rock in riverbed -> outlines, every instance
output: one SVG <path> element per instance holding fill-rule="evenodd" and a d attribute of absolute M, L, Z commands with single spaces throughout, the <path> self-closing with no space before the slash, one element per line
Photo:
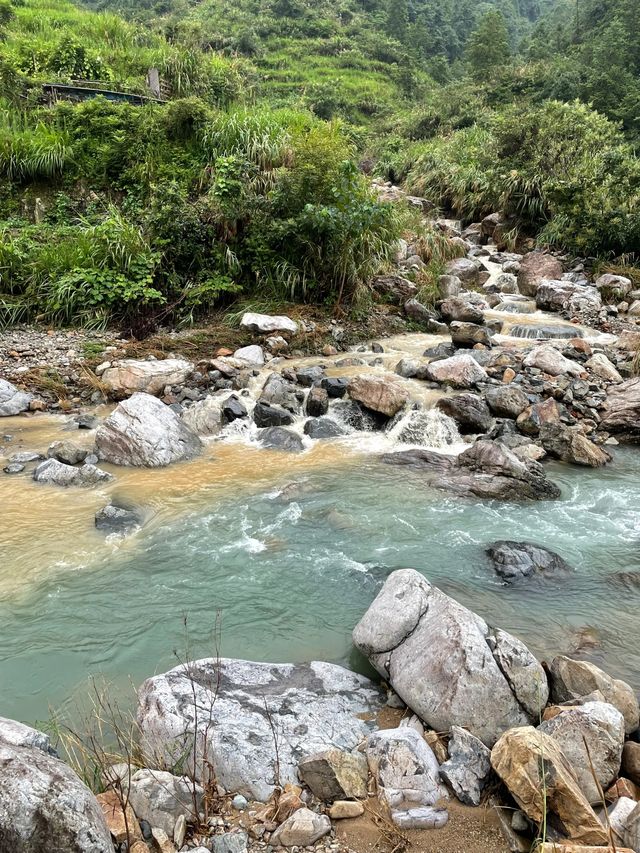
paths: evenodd
<path fill-rule="evenodd" d="M 100 807 L 94 796 L 69 767 L 48 751 L 48 739 L 39 732 L 11 721 L 0 718 L 0 850 L 7 853 L 113 853 L 113 845 Z"/>
<path fill-rule="evenodd" d="M 193 458 L 201 451 L 202 445 L 197 435 L 167 406 L 149 394 L 135 393 L 129 399 L 122 402 L 96 431 L 96 449 L 103 460 L 124 466 L 161 467 L 177 461 Z"/>
<path fill-rule="evenodd" d="M 546 674 L 537 660 L 518 639 L 503 631 L 491 628 L 481 617 L 464 607 L 432 585 L 415 570 L 406 569 L 393 572 L 353 633 L 354 642 L 410 708 L 434 730 L 447 731 L 454 725 L 464 727 L 490 747 L 506 729 L 528 723 L 537 718 L 548 697 Z"/>
<path fill-rule="evenodd" d="M 115 395 L 130 395 L 136 392 L 143 392 L 154 395 L 160 394 L 167 385 L 183 385 L 189 375 L 193 370 L 193 364 L 182 359 L 174 359 L 170 358 L 162 360 L 155 359 L 143 360 L 127 359 L 115 362 L 102 373 L 101 379 Z"/>
<path fill-rule="evenodd" d="M 14 416 L 28 410 L 33 399 L 32 395 L 21 391 L 11 383 L 3 379 L 0 379 L 0 417 L 9 416 Z"/>
<path fill-rule="evenodd" d="M 266 802 L 277 783 L 298 782 L 297 767 L 301 756 L 333 747 L 351 752 L 369 733 L 371 726 L 364 720 L 382 708 L 383 700 L 380 690 L 366 678 L 335 665 L 319 662 L 295 665 L 259 663 L 227 659 L 206 659 L 189 663 L 147 680 L 140 688 L 138 714 L 143 750 L 147 756 L 161 756 L 170 767 L 180 756 L 187 766 L 193 766 L 193 749 L 200 758 L 195 762 L 197 778 L 208 772 L 201 758 L 203 750 L 213 767 L 217 782 L 224 789 Z"/>
<path fill-rule="evenodd" d="M 38 464 L 33 473 L 33 479 L 37 482 L 66 487 L 71 486 L 77 486 L 86 487 L 109 481 L 113 479 L 112 475 L 91 464 L 85 464 L 80 467 L 76 467 L 60 462 L 56 459 L 50 458 Z"/>
<path fill-rule="evenodd" d="M 266 315 L 250 312 L 246 312 L 243 316 L 240 323 L 240 328 L 246 330 L 263 334 L 279 333 L 284 334 L 295 335 L 298 330 L 298 324 L 286 316 L 276 315 Z"/>
<path fill-rule="evenodd" d="M 427 450 L 415 449 L 385 454 L 382 458 L 386 464 L 410 466 L 420 471 L 429 485 L 463 496 L 509 500 L 533 499 L 537 500 L 558 498 L 561 490 L 547 478 L 542 467 L 537 462 L 521 460 L 501 444 L 483 439 L 477 442 L 457 457 L 453 457 Z"/>
<path fill-rule="evenodd" d="M 508 583 L 535 575 L 554 576 L 560 573 L 567 573 L 571 571 L 571 567 L 560 556 L 545 548 L 532 543 L 503 540 L 492 543 L 486 550 L 496 573 Z"/>
<path fill-rule="evenodd" d="M 443 779 L 450 785 L 458 799 L 464 804 L 474 806 L 480 805 L 483 790 L 491 773 L 490 750 L 477 738 L 469 732 L 458 726 L 453 726 L 448 746 L 449 759 L 440 766 L 440 773 Z"/>
<path fill-rule="evenodd" d="M 367 408 L 386 417 L 392 417 L 398 413 L 408 401 L 408 393 L 402 386 L 391 378 L 363 375 L 356 377 L 349 382 L 347 390 L 351 399 L 359 402 Z"/>

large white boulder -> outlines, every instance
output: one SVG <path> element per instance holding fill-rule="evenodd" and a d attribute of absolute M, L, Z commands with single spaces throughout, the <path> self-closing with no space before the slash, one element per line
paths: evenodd
<path fill-rule="evenodd" d="M 274 315 L 267 315 L 251 312 L 246 312 L 243 316 L 240 323 L 241 328 L 246 330 L 262 334 L 281 333 L 297 334 L 298 329 L 298 324 L 286 316 Z"/>
<path fill-rule="evenodd" d="M 415 570 L 404 569 L 393 572 L 353 633 L 354 642 L 410 708 L 434 730 L 444 732 L 456 725 L 466 728 L 488 746 L 492 746 L 502 733 L 511 727 L 525 725 L 538 717 L 548 698 L 547 677 L 540 663 L 518 639 L 499 629 L 493 629 L 479 616 L 446 595 Z"/>
<path fill-rule="evenodd" d="M 161 394 L 166 386 L 182 385 L 193 370 L 193 364 L 185 360 L 168 358 L 163 360 L 143 360 L 127 359 L 115 362 L 102 373 L 102 380 L 116 394 L 130 395 L 136 392 L 143 392 L 154 395 Z"/>
<path fill-rule="evenodd" d="M 459 388 L 470 388 L 478 383 L 488 379 L 488 375 L 484 368 L 470 355 L 458 354 L 445 359 L 431 362 L 426 369 L 427 378 L 433 381 L 446 383 Z"/>
<path fill-rule="evenodd" d="M 383 706 L 380 691 L 369 679 L 336 665 L 320 662 L 305 664 L 269 664 L 222 658 L 191 662 L 144 681 L 139 691 L 138 720 L 143 751 L 150 762 L 159 760 L 170 768 L 179 758 L 185 767 L 194 768 L 196 777 L 201 782 L 211 765 L 218 785 L 225 790 L 263 801 L 269 798 L 277 784 L 298 783 L 297 767 L 301 757 L 333 747 L 351 751 L 371 732 L 368 720 Z"/>
<path fill-rule="evenodd" d="M 96 431 L 96 449 L 101 459 L 117 465 L 148 467 L 162 467 L 174 462 L 192 458 L 200 452 L 202 445 L 197 435 L 168 407 L 151 395 L 144 393 L 135 393 L 128 400 L 122 401 Z"/>
<path fill-rule="evenodd" d="M 47 736 L 20 723 L 0 718 L 0 850 L 4 853 L 113 853 L 114 849 L 100 806 L 93 795 L 70 768 L 51 752 Z"/>

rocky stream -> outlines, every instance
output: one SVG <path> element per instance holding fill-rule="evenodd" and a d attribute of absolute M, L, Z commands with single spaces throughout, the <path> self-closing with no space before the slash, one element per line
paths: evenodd
<path fill-rule="evenodd" d="M 0 610 L 3 638 L 0 660 L 0 853 L 148 853 L 303 850 L 527 851 L 640 851 L 640 652 L 638 535 L 640 524 L 640 378 L 635 378 L 640 294 L 623 275 L 592 276 L 584 263 L 536 251 L 523 255 L 503 251 L 498 213 L 466 229 L 445 219 L 438 223 L 466 253 L 448 264 L 435 308 L 420 303 L 412 275 L 421 263 L 409 241 L 398 246 L 397 268 L 374 282 L 375 291 L 410 324 L 403 332 L 344 346 L 339 322 L 319 352 L 302 353 L 300 319 L 248 313 L 240 321 L 246 345 L 193 362 L 178 348 L 166 358 L 123 358 L 110 336 L 93 336 L 103 361 L 90 367 L 94 390 L 63 407 L 27 381 L 35 365 L 56 358 L 71 373 L 89 369 L 65 340 L 38 330 L 15 330 L 0 337 L 0 498 L 3 514 Z M 107 732 L 90 781 L 42 723 L 53 709 L 76 732 L 87 713 L 88 677 L 105 679 L 111 703 L 134 713 L 134 734 L 123 753 L 122 733 Z"/>

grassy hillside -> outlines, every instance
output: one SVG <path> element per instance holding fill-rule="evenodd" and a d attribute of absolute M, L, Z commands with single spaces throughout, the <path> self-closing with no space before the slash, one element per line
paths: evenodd
<path fill-rule="evenodd" d="M 525 235 L 578 252 L 633 262 L 640 249 L 640 168 L 634 145 L 638 110 L 637 77 L 621 70 L 613 44 L 617 38 L 630 69 L 640 69 L 640 51 L 628 0 L 581 0 L 582 17 L 576 27 L 574 0 L 502 0 L 478 5 L 466 0 L 344 0 L 312 4 L 299 0 L 204 0 L 200 3 L 167 0 L 148 6 L 129 3 L 118 12 L 77 6 L 67 0 L 0 0 L 0 324 L 38 318 L 51 323 L 117 324 L 141 334 L 161 321 L 191 322 L 238 297 L 256 302 L 287 298 L 346 304 L 368 300 L 368 280 L 392 256 L 394 240 L 408 224 L 398 211 L 376 202 L 357 163 L 399 182 L 470 221 L 499 208 L 510 217 L 512 240 Z M 107 88 L 143 93 L 148 68 L 159 69 L 168 101 L 140 106 L 97 99 L 46 105 L 42 82 L 101 81 Z M 588 104 L 600 92 L 600 113 Z"/>

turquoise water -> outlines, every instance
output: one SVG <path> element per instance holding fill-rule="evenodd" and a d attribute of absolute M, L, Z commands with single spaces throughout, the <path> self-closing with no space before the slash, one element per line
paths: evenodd
<path fill-rule="evenodd" d="M 89 676 L 105 677 L 122 695 L 132 695 L 132 685 L 188 656 L 223 655 L 275 661 L 299 661 L 318 658 L 362 667 L 350 644 L 350 632 L 388 575 L 395 568 L 411 566 L 492 622 L 521 636 L 540 657 L 574 650 L 587 636 L 592 659 L 640 687 L 640 583 L 616 578 L 618 572 L 640 572 L 640 450 L 620 449 L 612 465 L 599 472 L 554 464 L 546 470 L 562 488 L 561 501 L 518 505 L 467 501 L 425 488 L 419 474 L 384 465 L 373 455 L 348 464 L 339 452 L 307 471 L 294 471 L 287 477 L 244 471 L 243 488 L 234 489 L 232 472 L 226 489 L 201 488 L 195 510 L 178 492 L 158 522 L 136 534 L 128 547 L 99 547 L 90 512 L 71 527 L 70 552 L 86 526 L 82 569 L 48 571 L 61 554 L 49 554 L 44 530 L 31 526 L 32 548 L 24 548 L 25 563 L 36 558 L 42 571 L 31 573 L 18 594 L 6 592 L 0 603 L 0 714 L 29 721 L 47 718 L 50 708 L 65 707 L 71 712 L 86 693 Z M 482 549 L 497 538 L 523 539 L 545 545 L 560 553 L 576 570 L 560 579 L 504 588 L 490 569 Z M 8 542 L 20 517 L 15 482 L 0 481 L 0 498 L 9 516 Z M 25 572 L 14 548 L 6 576 Z M 73 500 L 76 515 L 78 498 L 56 493 L 56 502 Z M 285 481 L 299 484 L 281 495 Z M 256 466 L 255 451 L 246 464 Z"/>

